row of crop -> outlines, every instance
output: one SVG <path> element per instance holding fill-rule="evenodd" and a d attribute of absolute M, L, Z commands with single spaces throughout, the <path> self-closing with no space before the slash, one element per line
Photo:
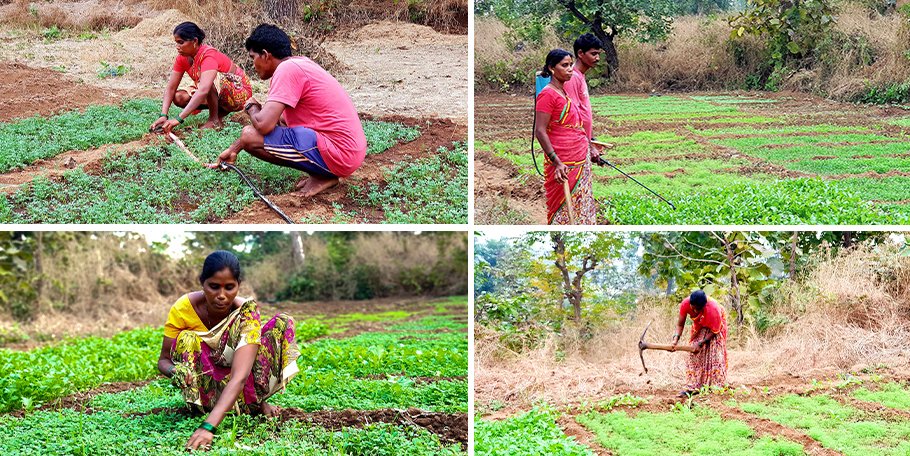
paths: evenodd
<path fill-rule="evenodd" d="M 199 424 L 201 418 L 172 413 L 162 413 L 139 416 L 124 416 L 120 413 L 105 411 L 89 414 L 69 409 L 52 412 L 37 412 L 18 419 L 9 415 L 0 415 L 0 426 L 5 430 L 0 435 L 0 453 L 23 455 L 69 454 L 116 455 L 186 455 L 183 445 Z M 381 456 L 405 454 L 418 456 L 464 454 L 458 444 L 442 444 L 436 436 L 423 429 L 379 423 L 365 426 L 361 429 L 347 427 L 339 431 L 331 431 L 325 428 L 295 420 L 281 422 L 243 415 L 228 415 L 219 427 L 208 454 L 215 455 L 280 455 L 365 454 Z"/>
<path fill-rule="evenodd" d="M 11 196 L 0 195 L 0 223 L 155 223 L 210 222 L 220 219 L 240 210 L 256 199 L 252 190 L 231 172 L 219 172 L 202 167 L 175 146 L 162 144 L 146 147 L 134 153 L 108 155 L 102 162 L 102 173 L 91 176 L 80 169 L 69 171 L 57 182 L 40 176 Z M 276 166 L 241 153 L 236 164 L 267 194 L 289 192 L 301 173 L 289 168 Z M 211 162 L 240 135 L 241 125 L 229 121 L 222 131 L 209 130 L 187 136 L 184 141 L 197 157 L 205 162 Z M 409 138 L 413 131 L 384 128 L 367 129 L 370 134 L 368 142 L 381 145 L 377 150 L 392 145 L 400 138 Z"/>
<path fill-rule="evenodd" d="M 800 444 L 775 435 L 759 435 L 746 422 L 723 418 L 710 407 L 694 404 L 679 403 L 665 413 L 644 412 L 630 413 L 625 410 L 603 411 L 589 410 L 576 416 L 575 420 L 593 434 L 597 444 L 617 455 L 684 454 L 787 455 L 804 455 L 806 449 Z M 827 394 L 803 395 L 788 394 L 757 402 L 731 391 L 733 398 L 727 401 L 727 405 L 804 433 L 825 447 L 849 456 L 863 456 L 868 454 L 903 455 L 910 451 L 910 420 L 897 418 L 886 413 L 864 411 L 833 398 Z M 560 414 L 550 407 L 538 406 L 528 412 L 500 421 L 477 420 L 475 426 L 476 455 L 526 455 L 544 453 L 557 455 L 591 454 L 589 450 L 563 434 L 556 422 Z M 850 393 L 852 397 L 897 410 L 906 410 L 910 403 L 910 389 L 901 383 L 890 382 L 870 387 L 860 387 Z"/>
<path fill-rule="evenodd" d="M 23 408 L 30 409 L 57 398 L 79 391 L 87 390 L 108 382 L 144 380 L 158 375 L 157 362 L 163 337 L 161 328 L 142 328 L 121 333 L 110 338 L 90 337 L 71 340 L 55 345 L 27 351 L 15 351 L 0 349 L 0 412 Z M 304 320 L 296 325 L 299 343 L 324 334 L 327 328 L 314 320 Z"/>

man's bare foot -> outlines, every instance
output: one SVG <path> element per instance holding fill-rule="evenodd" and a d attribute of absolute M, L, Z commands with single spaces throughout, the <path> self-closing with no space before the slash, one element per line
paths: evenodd
<path fill-rule="evenodd" d="M 333 187 L 339 183 L 339 178 L 333 178 L 328 179 L 322 178 L 318 178 L 314 176 L 310 176 L 298 190 L 301 192 L 304 197 L 312 197 L 323 191 Z"/>
<path fill-rule="evenodd" d="M 280 407 L 274 406 L 267 403 L 263 402 L 261 406 L 261 411 L 265 416 L 270 417 L 274 417 L 279 416 L 281 411 Z"/>
<path fill-rule="evenodd" d="M 298 191 L 302 189 L 306 184 L 309 178 L 309 176 L 305 174 L 296 182 L 295 187 L 295 191 Z"/>

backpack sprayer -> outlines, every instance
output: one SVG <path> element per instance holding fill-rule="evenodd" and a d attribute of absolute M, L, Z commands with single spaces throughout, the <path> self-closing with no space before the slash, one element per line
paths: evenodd
<path fill-rule="evenodd" d="M 540 93 L 550 82 L 551 77 L 542 76 L 539 70 L 535 75 L 534 119 L 532 127 L 531 146 L 532 159 L 538 173 L 543 177 L 544 175 L 539 169 L 534 152 L 534 146 L 536 130 L 537 114 L 536 108 L 537 102 L 537 97 Z M 600 166 L 609 166 L 634 182 L 647 190 L 661 200 L 665 202 L 674 210 L 676 210 L 675 205 L 660 195 L 617 167 L 601 156 L 598 156 L 594 163 Z M 607 146 L 607 143 L 591 139 L 591 143 L 600 146 Z"/>

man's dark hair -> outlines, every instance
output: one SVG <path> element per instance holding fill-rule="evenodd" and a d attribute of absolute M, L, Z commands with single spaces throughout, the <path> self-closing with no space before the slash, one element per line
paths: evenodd
<path fill-rule="evenodd" d="M 545 60 L 545 64 L 541 71 L 541 75 L 545 77 L 551 77 L 552 75 L 551 67 L 554 67 L 560 63 L 566 56 L 571 56 L 568 52 L 562 49 L 552 49 L 548 54 Z"/>
<path fill-rule="evenodd" d="M 246 50 L 262 54 L 265 50 L 278 59 L 283 59 L 292 55 L 290 39 L 286 33 L 277 26 L 269 24 L 261 24 L 255 28 L 250 36 L 246 39 L 245 44 Z"/>
<path fill-rule="evenodd" d="M 192 22 L 184 22 L 177 25 L 172 34 L 182 39 L 187 41 L 195 39 L 201 45 L 206 35 L 202 29 L 196 24 Z"/>
<path fill-rule="evenodd" d="M 690 305 L 696 308 L 701 309 L 706 305 L 707 301 L 707 297 L 704 291 L 700 290 L 692 292 L 689 298 Z"/>
<path fill-rule="evenodd" d="M 579 54 L 586 52 L 592 49 L 603 49 L 603 44 L 595 35 L 588 33 L 578 37 L 575 41 L 573 46 L 575 55 L 577 58 Z"/>

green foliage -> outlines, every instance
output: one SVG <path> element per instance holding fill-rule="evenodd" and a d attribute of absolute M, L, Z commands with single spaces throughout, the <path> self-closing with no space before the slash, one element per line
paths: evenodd
<path fill-rule="evenodd" d="M 805 454 L 801 445 L 782 438 L 763 437 L 758 439 L 754 431 L 739 420 L 723 420 L 714 412 L 701 407 L 684 408 L 668 413 L 652 413 L 642 412 L 631 418 L 624 410 L 605 414 L 593 412 L 578 416 L 576 420 L 594 433 L 599 444 L 617 454 L 626 455 L 651 455 L 724 454 L 748 456 L 768 456 L 801 455 Z"/>
<path fill-rule="evenodd" d="M 868 82 L 864 91 L 856 94 L 852 101 L 861 103 L 878 104 L 900 104 L 910 102 L 910 81 L 905 81 L 900 83 L 893 82 L 882 85 L 874 85 Z"/>
<path fill-rule="evenodd" d="M 364 132 L 368 140 L 368 148 L 366 154 L 371 155 L 381 153 L 396 145 L 400 142 L 407 142 L 412 141 L 420 135 L 419 129 L 415 127 L 409 127 L 395 123 L 379 121 L 363 121 Z"/>
<path fill-rule="evenodd" d="M 749 8 L 731 17 L 729 21 L 732 28 L 731 36 L 734 40 L 748 33 L 766 38 L 768 51 L 777 71 L 782 70 L 788 61 L 805 57 L 816 47 L 819 41 L 829 32 L 835 21 L 831 0 L 807 0 L 796 2 L 784 0 L 748 0 Z"/>
<path fill-rule="evenodd" d="M 860 400 L 879 403 L 888 407 L 901 410 L 906 410 L 910 409 L 910 389 L 900 383 L 894 382 L 890 382 L 881 385 L 877 390 L 870 390 L 866 388 L 860 388 L 853 392 L 853 396 Z"/>
<path fill-rule="evenodd" d="M 158 145 L 144 148 L 126 155 L 109 155 L 102 161 L 102 174 L 90 175 L 79 169 L 67 172 L 59 183 L 40 177 L 10 197 L 15 211 L 12 222 L 20 223 L 158 223 L 199 222 L 218 220 L 240 210 L 255 199 L 251 189 L 233 174 L 203 168 L 174 145 Z M 237 163 L 264 193 L 289 192 L 299 173 L 289 168 L 279 167 L 254 158 L 247 154 L 240 154 Z M 220 151 L 227 147 L 240 132 L 240 124 L 230 123 L 221 131 L 206 130 L 200 135 L 191 135 L 185 138 L 186 145 L 204 162 L 213 162 Z"/>
<path fill-rule="evenodd" d="M 123 76 L 130 71 L 130 66 L 123 64 L 112 64 L 105 61 L 100 61 L 100 68 L 97 73 L 97 77 L 100 79 L 104 79 Z"/>
<path fill-rule="evenodd" d="M 404 409 L 415 407 L 423 410 L 454 413 L 467 412 L 468 400 L 468 384 L 466 380 L 444 380 L 418 384 L 413 379 L 403 376 L 390 376 L 385 379 L 364 379 L 331 372 L 309 373 L 297 377 L 289 383 L 286 393 L 274 396 L 271 402 L 278 406 L 299 408 L 306 411 L 355 409 L 362 410 L 387 408 Z"/>
<path fill-rule="evenodd" d="M 905 455 L 910 449 L 910 423 L 873 418 L 866 418 L 861 410 L 842 404 L 826 395 L 802 396 L 794 395 L 778 396 L 768 403 L 744 403 L 739 406 L 747 412 L 802 431 L 826 447 L 850 456 L 861 456 L 872 454 L 888 456 Z"/>
<path fill-rule="evenodd" d="M 364 333 L 351 338 L 341 339 L 322 339 L 301 347 L 301 357 L 298 361 L 302 375 L 307 375 L 311 372 L 331 372 L 359 377 L 376 374 L 404 375 L 410 377 L 420 376 L 441 377 L 463 376 L 467 371 L 467 336 L 463 333 L 442 332 L 416 336 L 409 333 L 389 332 L 387 333 Z"/>
<path fill-rule="evenodd" d="M 466 143 L 456 142 L 451 149 L 441 148 L 436 154 L 407 161 L 396 166 L 386 172 L 386 186 L 382 187 L 372 183 L 365 198 L 367 205 L 382 207 L 388 223 L 439 223 L 458 224 L 467 222 L 467 188 L 468 160 Z"/>
<path fill-rule="evenodd" d="M 296 322 L 295 327 L 295 334 L 298 342 L 300 343 L 309 341 L 325 335 L 329 333 L 329 328 L 327 324 L 318 320 L 310 318 L 305 320 Z"/>
<path fill-rule="evenodd" d="M 608 206 L 602 207 L 603 215 L 614 224 L 649 225 L 691 224 L 694 219 L 700 224 L 733 224 L 745 222 L 770 225 L 791 224 L 866 224 L 895 223 L 904 217 L 892 217 L 877 209 L 859 195 L 840 188 L 837 183 L 815 179 L 794 179 L 764 183 L 752 183 L 734 184 L 695 193 L 667 193 L 663 195 L 676 205 L 677 210 L 673 211 L 663 202 L 652 198 L 642 197 L 641 191 L 616 194 L 610 197 Z"/>
<path fill-rule="evenodd" d="M 142 380 L 158 374 L 155 367 L 161 344 L 161 328 L 145 328 L 121 333 L 109 339 L 92 337 L 65 342 L 58 345 L 25 352 L 0 350 L 0 411 L 34 407 L 51 400 L 81 390 L 93 388 L 105 382 Z"/>
<path fill-rule="evenodd" d="M 474 428 L 475 456 L 516 456 L 544 454 L 558 456 L 586 456 L 593 455 L 592 451 L 564 434 L 556 422 L 557 414 L 552 408 L 539 406 L 526 413 L 500 421 L 476 419 Z"/>
<path fill-rule="evenodd" d="M 37 160 L 49 158 L 70 150 L 84 150 L 101 145 L 136 140 L 147 133 L 148 126 L 155 120 L 156 112 L 160 110 L 160 101 L 148 99 L 126 101 L 119 106 L 90 106 L 83 112 L 73 111 L 47 118 L 38 116 L 9 123 L 0 124 L 0 173 L 29 165 Z"/>
<path fill-rule="evenodd" d="M 183 446 L 198 426 L 201 418 L 169 413 L 140 416 L 122 416 L 117 412 L 101 412 L 86 414 L 71 409 L 57 412 L 38 412 L 19 419 L 8 415 L 0 416 L 0 425 L 7 429 L 0 438 L 0 451 L 7 454 L 39 455 L 44 454 L 76 454 L 113 455 L 131 454 L 180 455 L 187 454 Z M 421 456 L 464 454 L 457 445 L 443 445 L 436 436 L 421 428 L 396 426 L 382 423 L 367 425 L 363 429 L 345 428 L 339 431 L 330 431 L 318 426 L 291 420 L 280 423 L 246 415 L 228 415 L 219 427 L 211 448 L 206 454 L 219 455 L 232 455 L 240 452 L 247 455 L 336 454 L 364 454 L 389 456 L 404 454 Z"/>

